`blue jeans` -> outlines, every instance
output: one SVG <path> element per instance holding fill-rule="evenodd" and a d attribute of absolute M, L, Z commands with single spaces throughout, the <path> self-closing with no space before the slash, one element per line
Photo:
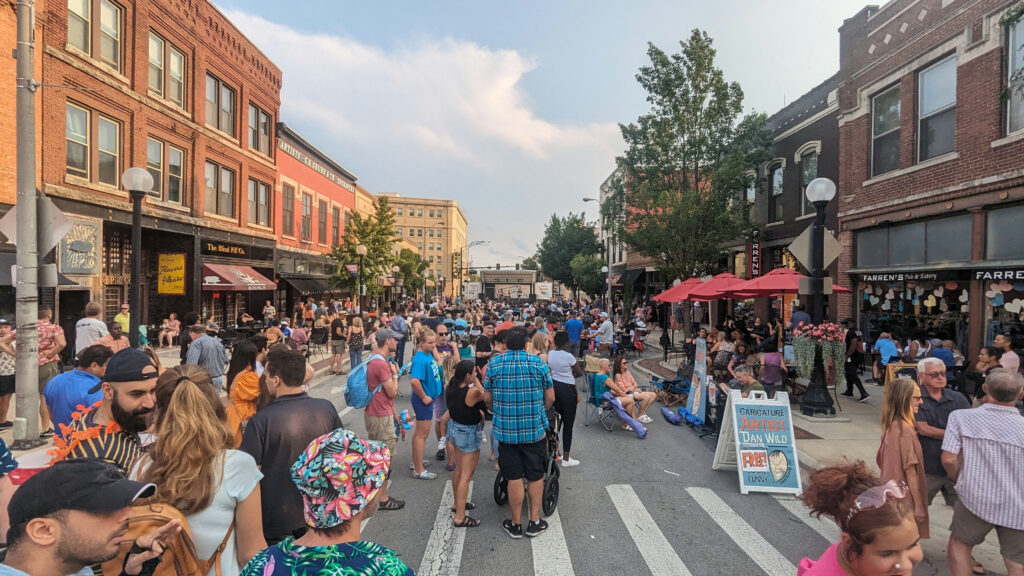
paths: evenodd
<path fill-rule="evenodd" d="M 216 377 L 212 377 L 211 379 L 217 391 L 219 392 L 223 390 L 223 386 L 224 376 L 218 376 Z"/>
<path fill-rule="evenodd" d="M 397 340 L 396 357 L 396 361 L 401 368 L 404 362 L 405 349 L 407 338 L 403 337 Z"/>
<path fill-rule="evenodd" d="M 349 348 L 350 360 L 350 369 L 354 368 L 362 362 L 362 349 Z"/>

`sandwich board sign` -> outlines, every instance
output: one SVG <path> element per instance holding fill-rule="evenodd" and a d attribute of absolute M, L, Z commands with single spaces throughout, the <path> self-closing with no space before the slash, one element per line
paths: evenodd
<path fill-rule="evenodd" d="M 680 414 L 691 425 L 700 426 L 704 424 L 706 414 L 706 395 L 704 391 L 707 386 L 707 341 L 703 339 L 697 339 L 693 375 L 691 381 L 691 388 L 687 403 L 684 411 L 680 410 Z"/>
<path fill-rule="evenodd" d="M 802 489 L 788 394 L 784 392 L 776 392 L 774 399 L 768 399 L 764 392 L 752 391 L 749 398 L 743 398 L 739 390 L 730 390 L 727 396 L 725 411 L 714 459 L 713 470 L 737 468 L 741 493 L 762 492 L 800 494 Z"/>

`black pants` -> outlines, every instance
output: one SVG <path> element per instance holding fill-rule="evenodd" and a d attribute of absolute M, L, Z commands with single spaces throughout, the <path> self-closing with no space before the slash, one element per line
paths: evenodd
<path fill-rule="evenodd" d="M 852 395 L 854 385 L 856 386 L 861 396 L 864 397 L 868 395 L 864 388 L 859 376 L 859 368 L 862 362 L 858 358 L 854 357 L 845 363 L 846 395 Z"/>
<path fill-rule="evenodd" d="M 577 390 L 575 385 L 554 381 L 554 388 L 555 400 L 553 406 L 560 416 L 562 421 L 562 450 L 563 454 L 570 453 L 571 449 L 573 429 L 574 422 L 577 410 Z"/>

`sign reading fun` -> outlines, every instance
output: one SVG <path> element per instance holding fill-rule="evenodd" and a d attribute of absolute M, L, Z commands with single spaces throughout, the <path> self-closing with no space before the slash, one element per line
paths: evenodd
<path fill-rule="evenodd" d="M 741 493 L 746 494 L 752 491 L 800 494 L 802 490 L 788 395 L 784 392 L 776 392 L 774 399 L 769 400 L 763 392 L 753 391 L 749 398 L 743 398 L 739 390 L 729 390 L 722 427 L 715 454 L 713 470 L 737 468 Z"/>

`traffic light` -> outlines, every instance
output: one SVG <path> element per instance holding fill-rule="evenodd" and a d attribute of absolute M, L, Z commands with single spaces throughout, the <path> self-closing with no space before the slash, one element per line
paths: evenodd
<path fill-rule="evenodd" d="M 497 263 L 495 267 L 496 270 L 500 271 L 501 270 L 501 266 L 500 263 Z"/>
<path fill-rule="evenodd" d="M 520 265 L 518 262 L 515 266 L 515 268 L 518 272 L 520 269 Z"/>

